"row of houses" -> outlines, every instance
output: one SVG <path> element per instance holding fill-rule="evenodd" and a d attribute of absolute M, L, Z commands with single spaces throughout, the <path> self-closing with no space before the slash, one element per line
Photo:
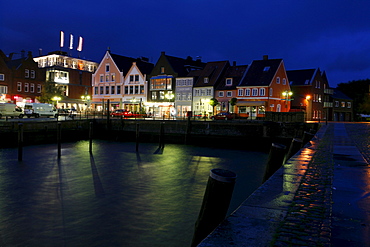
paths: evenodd
<path fill-rule="evenodd" d="M 32 57 L 31 52 L 26 56 L 22 53 L 21 58 L 13 59 L 13 54 L 6 56 L 0 49 L 0 102 L 14 102 L 18 104 L 37 101 L 46 82 L 54 84 L 62 88 L 63 96 L 54 103 L 59 107 L 69 108 L 73 107 L 82 111 L 88 110 L 103 111 L 118 109 L 126 109 L 133 112 L 145 112 L 157 117 L 185 117 L 190 115 L 207 116 L 220 112 L 231 112 L 250 119 L 263 118 L 266 111 L 277 112 L 287 112 L 302 111 L 306 113 L 306 120 L 324 120 L 349 121 L 353 120 L 352 111 L 352 100 L 336 90 L 329 87 L 326 73 L 318 68 L 301 70 L 286 70 L 283 59 L 270 59 L 267 55 L 258 60 L 253 60 L 249 65 L 239 65 L 235 62 L 223 61 L 204 62 L 199 59 L 174 57 L 162 52 L 157 62 L 153 64 L 145 57 L 135 58 L 114 54 L 108 49 L 99 63 L 72 57 L 61 51 L 52 52 L 44 56 Z"/>

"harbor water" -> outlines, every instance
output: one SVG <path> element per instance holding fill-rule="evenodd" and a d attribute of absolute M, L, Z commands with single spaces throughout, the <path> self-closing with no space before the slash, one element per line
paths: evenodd
<path fill-rule="evenodd" d="M 172 144 L 166 144 L 164 149 L 158 149 L 158 144 L 148 143 L 139 145 L 139 153 L 135 149 L 135 143 L 127 143 L 103 141 L 94 141 L 92 154 L 89 154 L 89 141 L 81 141 L 74 143 L 62 143 L 61 158 L 57 158 L 57 144 L 52 144 L 23 147 L 23 161 L 18 161 L 18 149 L 0 149 L 0 246 L 133 246 L 137 247 L 144 246 L 190 246 L 196 222 L 211 169 L 218 168 L 230 170 L 238 174 L 229 213 L 236 209 L 253 191 L 261 185 L 268 156 L 265 152 L 226 149 L 221 148 L 228 143 L 220 143 L 220 148 L 213 148 Z"/>

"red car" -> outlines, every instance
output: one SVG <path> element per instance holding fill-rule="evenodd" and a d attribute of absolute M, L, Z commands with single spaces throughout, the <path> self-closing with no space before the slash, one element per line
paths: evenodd
<path fill-rule="evenodd" d="M 133 116 L 132 112 L 128 111 L 124 109 L 116 109 L 118 110 L 114 110 L 111 114 L 111 117 L 131 117 Z"/>
<path fill-rule="evenodd" d="M 234 119 L 236 115 L 232 113 L 226 112 L 222 112 L 217 114 L 213 116 L 211 116 L 212 121 L 213 120 L 229 120 Z"/>

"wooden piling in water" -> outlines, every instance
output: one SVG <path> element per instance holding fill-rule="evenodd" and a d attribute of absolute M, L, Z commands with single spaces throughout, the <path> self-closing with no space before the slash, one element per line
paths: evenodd
<path fill-rule="evenodd" d="M 18 125 L 18 161 L 22 161 L 23 159 L 23 125 L 24 124 L 20 123 Z"/>
<path fill-rule="evenodd" d="M 57 141 L 58 159 L 62 158 L 61 157 L 61 122 L 58 122 L 57 125 Z"/>
<path fill-rule="evenodd" d="M 195 247 L 205 238 L 225 219 L 229 206 L 231 200 L 234 187 L 237 175 L 234 172 L 222 169 L 212 169 L 209 177 L 200 212 L 197 221 L 195 225 L 195 230 L 191 246 Z"/>
<path fill-rule="evenodd" d="M 286 149 L 286 146 L 281 144 L 276 143 L 272 143 L 272 145 L 270 149 L 268 160 L 266 165 L 265 174 L 263 179 L 263 183 L 264 182 L 270 178 L 282 165 L 284 161 Z"/>

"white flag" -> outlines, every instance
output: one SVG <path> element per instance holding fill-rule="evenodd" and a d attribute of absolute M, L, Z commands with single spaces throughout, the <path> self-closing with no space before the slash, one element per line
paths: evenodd
<path fill-rule="evenodd" d="M 79 44 L 77 50 L 77 51 L 81 52 L 82 51 L 83 39 L 80 35 L 79 40 Z"/>
<path fill-rule="evenodd" d="M 72 50 L 73 48 L 73 36 L 74 35 L 70 34 L 70 44 L 69 49 Z"/>
<path fill-rule="evenodd" d="M 64 32 L 62 31 L 60 31 L 60 46 L 61 48 L 64 47 Z"/>

